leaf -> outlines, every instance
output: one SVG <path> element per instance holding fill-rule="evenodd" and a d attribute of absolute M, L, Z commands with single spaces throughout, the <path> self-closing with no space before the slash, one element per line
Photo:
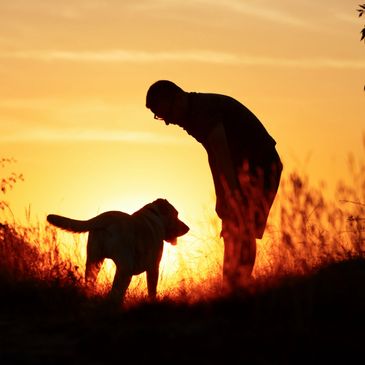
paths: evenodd
<path fill-rule="evenodd" d="M 364 14 L 365 10 L 365 4 L 359 4 L 360 9 L 357 9 L 357 10 L 359 13 L 359 17 L 360 17 Z"/>

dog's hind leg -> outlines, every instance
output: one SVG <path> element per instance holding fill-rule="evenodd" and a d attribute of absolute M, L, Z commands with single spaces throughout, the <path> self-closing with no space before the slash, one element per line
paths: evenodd
<path fill-rule="evenodd" d="M 102 259 L 96 260 L 88 257 L 87 260 L 86 265 L 85 278 L 87 286 L 90 288 L 95 285 L 97 278 L 98 274 L 100 270 L 104 260 Z"/>
<path fill-rule="evenodd" d="M 102 251 L 102 233 L 99 229 L 95 231 L 90 231 L 89 233 L 87 245 L 87 255 L 85 276 L 86 284 L 90 288 L 95 284 L 98 274 L 104 261 L 104 257 Z"/>

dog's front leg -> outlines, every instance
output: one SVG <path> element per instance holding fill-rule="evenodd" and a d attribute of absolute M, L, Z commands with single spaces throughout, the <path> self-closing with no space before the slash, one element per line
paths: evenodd
<path fill-rule="evenodd" d="M 147 283 L 148 295 L 150 299 L 155 299 L 157 294 L 157 288 L 159 273 L 159 268 L 157 267 L 158 268 L 154 268 L 147 271 Z"/>
<path fill-rule="evenodd" d="M 126 292 L 128 288 L 132 278 L 132 275 L 129 275 L 121 270 L 117 267 L 113 282 L 112 288 L 110 294 L 110 298 L 111 300 L 119 303 L 123 301 Z"/>

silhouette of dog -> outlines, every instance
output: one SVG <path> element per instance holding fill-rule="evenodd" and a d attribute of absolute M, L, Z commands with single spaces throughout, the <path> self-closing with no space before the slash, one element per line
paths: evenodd
<path fill-rule="evenodd" d="M 76 220 L 53 214 L 47 215 L 47 221 L 53 225 L 70 232 L 89 232 L 87 244 L 87 255 L 85 277 L 88 285 L 94 284 L 105 257 L 113 260 L 116 266 L 116 270 L 110 295 L 113 300 L 122 301 L 131 281 L 133 275 L 138 275 L 146 271 L 148 296 L 152 299 L 156 298 L 160 262 L 163 251 L 163 240 L 175 245 L 177 242 L 177 238 L 189 232 L 189 227 L 178 218 L 178 211 L 165 199 L 157 199 L 130 215 L 119 211 L 108 211 L 88 220 Z"/>

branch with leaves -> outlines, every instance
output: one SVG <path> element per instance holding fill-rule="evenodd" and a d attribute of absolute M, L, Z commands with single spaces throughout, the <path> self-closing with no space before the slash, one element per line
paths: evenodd
<path fill-rule="evenodd" d="M 365 4 L 360 4 L 358 9 L 357 10 L 359 13 L 359 17 L 363 17 L 361 16 L 365 14 Z M 364 40 L 365 43 L 365 25 L 361 32 L 361 37 L 360 41 Z"/>
<path fill-rule="evenodd" d="M 0 210 L 3 210 L 8 207 L 7 203 L 1 198 L 1 195 L 6 195 L 7 191 L 11 190 L 16 183 L 20 181 L 24 181 L 24 177 L 23 174 L 20 174 L 13 172 L 11 174 L 5 177 L 0 178 Z M 4 158 L 0 158 L 0 167 L 3 168 L 8 164 L 10 164 L 16 162 L 14 159 Z"/>
<path fill-rule="evenodd" d="M 359 12 L 359 17 L 363 17 L 361 16 L 365 14 L 365 4 L 359 4 L 359 9 L 356 10 Z M 364 40 L 364 44 L 365 42 L 365 25 L 364 27 L 361 31 L 360 34 L 361 32 L 361 37 L 360 41 Z M 364 87 L 364 92 L 365 90 L 365 85 Z"/>

